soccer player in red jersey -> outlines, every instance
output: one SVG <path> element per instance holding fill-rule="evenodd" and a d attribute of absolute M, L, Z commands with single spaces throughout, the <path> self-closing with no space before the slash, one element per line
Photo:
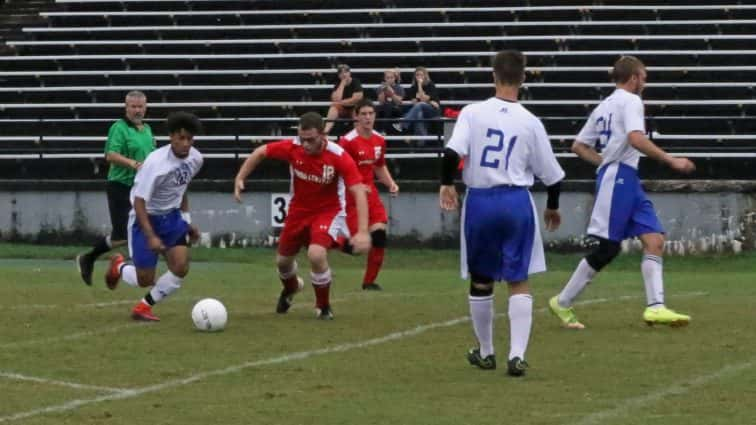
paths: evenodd
<path fill-rule="evenodd" d="M 355 125 L 353 130 L 340 138 L 339 143 L 355 161 L 362 177 L 362 182 L 368 189 L 368 228 L 371 234 L 372 244 L 367 257 L 367 263 L 362 285 L 362 290 L 382 290 L 381 286 L 375 282 L 383 262 L 386 243 L 386 226 L 388 218 L 375 184 L 375 178 L 388 188 L 390 194 L 395 197 L 400 189 L 393 179 L 385 162 L 385 155 L 386 145 L 385 140 L 374 128 L 376 114 L 372 102 L 368 99 L 362 99 L 356 104 L 354 110 Z M 347 221 L 350 232 L 355 232 L 358 226 L 354 196 L 347 196 Z M 352 247 L 348 243 L 344 248 L 345 252 L 351 253 Z"/>
<path fill-rule="evenodd" d="M 323 119 L 318 113 L 308 112 L 300 117 L 298 135 L 295 139 L 270 143 L 255 149 L 242 165 L 235 179 L 234 198 L 241 203 L 241 193 L 245 188 L 245 178 L 266 158 L 282 160 L 290 164 L 293 182 L 293 194 L 280 238 L 276 260 L 283 289 L 279 298 L 276 311 L 282 314 L 289 310 L 294 296 L 303 286 L 303 281 L 297 275 L 296 255 L 302 246 L 308 246 L 307 254 L 311 265 L 311 281 L 316 295 L 316 318 L 327 320 L 334 318 L 329 302 L 329 294 L 332 281 L 331 272 L 327 259 L 327 251 L 339 237 L 349 238 L 350 234 L 346 224 L 345 199 L 345 187 L 355 199 L 357 215 L 357 232 L 349 239 L 356 252 L 366 252 L 370 247 L 370 236 L 368 232 L 368 212 L 366 190 L 354 161 L 340 146 L 327 140 Z"/>

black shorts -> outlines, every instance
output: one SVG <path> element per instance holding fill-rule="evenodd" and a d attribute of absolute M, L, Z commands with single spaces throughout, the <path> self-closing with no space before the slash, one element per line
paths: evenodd
<path fill-rule="evenodd" d="M 111 241 L 123 241 L 127 240 L 127 230 L 129 215 L 131 209 L 130 196 L 131 187 L 125 185 L 121 183 L 113 181 L 107 181 L 107 192 L 108 204 L 112 228 L 111 237 Z"/>

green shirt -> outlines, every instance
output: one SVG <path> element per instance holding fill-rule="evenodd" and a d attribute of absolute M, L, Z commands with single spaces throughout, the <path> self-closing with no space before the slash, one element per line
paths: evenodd
<path fill-rule="evenodd" d="M 105 148 L 105 154 L 113 152 L 142 163 L 151 151 L 155 150 L 155 143 L 151 129 L 148 124 L 143 123 L 143 128 L 140 130 L 124 118 L 115 122 L 109 129 L 108 138 Z M 108 181 L 115 181 L 131 187 L 137 170 L 111 163 L 107 178 Z"/>

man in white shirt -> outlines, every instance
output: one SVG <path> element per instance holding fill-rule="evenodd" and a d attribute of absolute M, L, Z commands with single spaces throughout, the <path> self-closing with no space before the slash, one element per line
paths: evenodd
<path fill-rule="evenodd" d="M 132 209 L 129 216 L 128 233 L 129 252 L 134 264 L 125 264 L 123 256 L 119 254 L 111 258 L 110 266 L 105 278 L 109 289 L 116 289 L 120 278 L 132 287 L 153 287 L 132 310 L 133 320 L 160 321 L 152 312 L 152 307 L 177 290 L 188 272 L 189 264 L 187 237 L 195 242 L 199 235 L 199 230 L 191 221 L 186 191 L 189 183 L 202 167 L 203 158 L 200 152 L 192 146 L 195 134 L 201 133 L 201 123 L 195 115 L 184 112 L 175 112 L 167 117 L 166 124 L 170 138 L 170 144 L 153 151 L 144 162 L 136 175 L 131 194 Z M 155 281 L 155 272 L 159 253 L 165 257 L 169 269 Z"/>
<path fill-rule="evenodd" d="M 508 375 L 521 377 L 528 367 L 525 358 L 532 322 L 532 300 L 528 284 L 528 275 L 545 271 L 544 253 L 535 208 L 528 188 L 533 185 L 535 175 L 548 187 L 548 198 L 544 218 L 548 230 L 555 230 L 561 222 L 558 206 L 560 183 L 565 174 L 554 156 L 546 131 L 540 120 L 517 102 L 519 89 L 525 77 L 525 58 L 519 51 L 500 51 L 492 61 L 497 95 L 485 101 L 466 106 L 459 116 L 452 136 L 445 150 L 439 203 L 444 210 L 455 210 L 458 205 L 458 197 L 453 180 L 460 157 L 464 158 L 463 179 L 468 188 L 462 212 L 461 247 L 461 270 L 463 279 L 471 278 L 469 297 L 470 312 L 479 347 L 470 350 L 467 355 L 469 363 L 482 369 L 496 369 L 496 364 L 493 345 L 494 281 L 507 281 L 509 288 L 510 350 L 508 360 Z"/>
<path fill-rule="evenodd" d="M 637 169 L 641 153 L 668 166 L 678 172 L 688 174 L 695 170 L 694 164 L 686 158 L 674 157 L 658 147 L 646 137 L 643 106 L 640 96 L 646 82 L 645 64 L 633 56 L 623 56 L 614 64 L 613 77 L 617 89 L 596 107 L 573 143 L 572 150 L 582 159 L 598 166 L 595 202 L 587 233 L 599 240 L 598 246 L 581 261 L 563 290 L 549 301 L 550 308 L 566 328 L 583 329 L 584 325 L 579 322 L 571 306 L 576 298 L 597 273 L 619 254 L 621 240 L 638 236 L 643 244 L 644 254 L 641 267 L 648 302 L 642 318 L 648 325 L 661 324 L 673 326 L 685 326 L 690 320 L 690 316 L 677 313 L 665 307 L 662 274 L 662 258 L 664 243 L 664 231 L 651 203 L 644 192 L 639 179 Z"/>

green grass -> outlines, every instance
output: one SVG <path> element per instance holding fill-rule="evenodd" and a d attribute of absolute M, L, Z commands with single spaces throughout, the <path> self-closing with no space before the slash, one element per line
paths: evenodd
<path fill-rule="evenodd" d="M 362 259 L 333 254 L 335 321 L 323 322 L 313 320 L 311 290 L 297 296 L 295 307 L 284 317 L 273 312 L 279 289 L 271 249 L 194 249 L 195 262 L 182 290 L 155 310 L 163 320 L 156 324 L 132 324 L 127 313 L 144 291 L 126 287 L 110 292 L 100 282 L 106 263 L 98 261 L 96 285 L 90 289 L 80 282 L 71 261 L 78 248 L 21 246 L 0 244 L 0 337 L 0 372 L 44 379 L 43 383 L 0 377 L 0 421 L 25 411 L 37 413 L 10 423 L 39 424 L 479 424 L 735 424 L 750 423 L 756 412 L 752 402 L 756 394 L 756 339 L 750 326 L 756 306 L 754 256 L 666 258 L 666 292 L 669 306 L 694 316 L 690 327 L 677 329 L 648 327 L 640 320 L 645 298 L 636 254 L 622 256 L 590 286 L 582 301 L 599 300 L 576 308 L 587 329 L 582 332 L 564 331 L 544 309 L 547 298 L 558 291 L 580 257 L 576 255 L 550 255 L 548 273 L 535 276 L 532 283 L 535 300 L 534 327 L 528 352 L 531 369 L 525 379 L 511 379 L 501 369 L 492 372 L 473 369 L 464 360 L 464 353 L 474 342 L 469 322 L 448 323 L 467 315 L 466 284 L 458 279 L 458 259 L 455 251 L 389 250 L 387 264 L 378 281 L 387 289 L 382 294 L 359 291 Z M 194 301 L 209 296 L 221 299 L 229 309 L 229 326 L 223 333 L 207 334 L 193 330 L 189 314 Z M 505 287 L 497 289 L 496 348 L 502 365 L 508 349 Z M 138 390 L 139 394 L 97 402 L 87 402 L 108 393 L 94 388 L 70 388 L 51 381 Z M 42 413 L 41 409 L 75 401 L 85 401 L 71 410 Z M 213 371 L 223 371 L 188 383 L 180 380 Z"/>

